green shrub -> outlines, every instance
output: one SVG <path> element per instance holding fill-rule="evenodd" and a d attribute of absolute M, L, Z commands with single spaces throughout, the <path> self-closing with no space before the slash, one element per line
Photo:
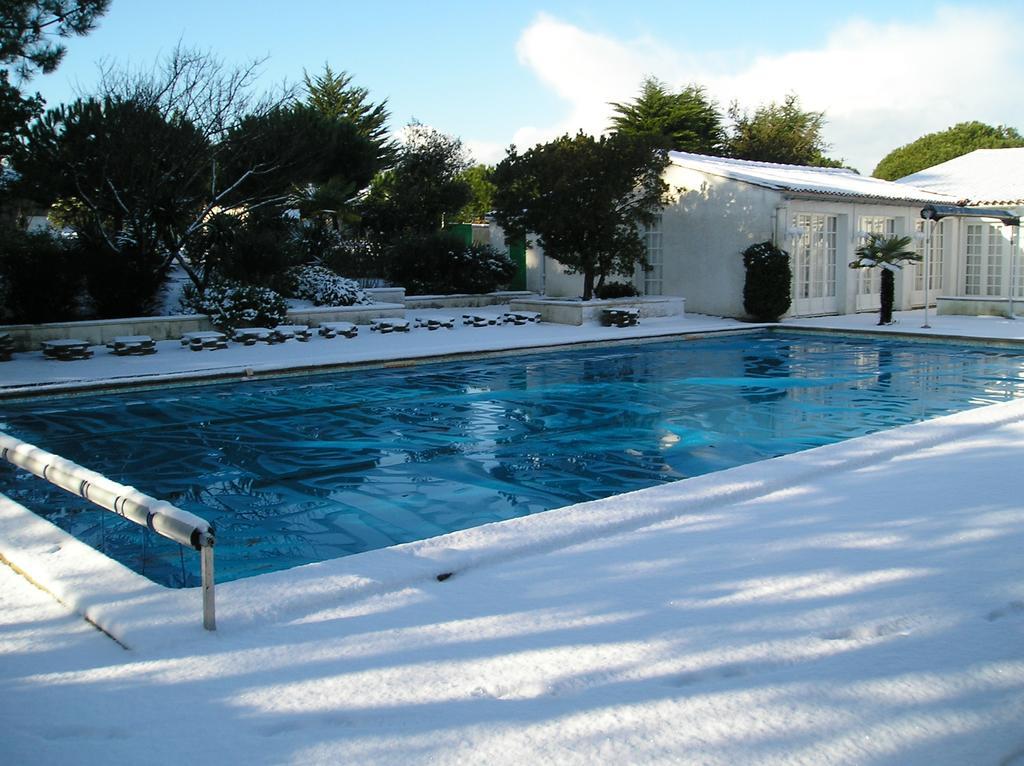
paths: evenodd
<path fill-rule="evenodd" d="M 214 325 L 221 331 L 230 332 L 237 328 L 249 326 L 262 327 L 273 327 L 284 322 L 287 315 L 287 304 L 279 294 L 269 288 L 247 285 L 232 280 L 220 280 L 209 285 L 202 294 L 190 283 L 183 288 L 181 304 L 185 313 L 199 313 L 208 315 Z"/>
<path fill-rule="evenodd" d="M 94 315 L 101 319 L 143 316 L 152 313 L 158 293 L 166 277 L 165 259 L 159 254 L 134 251 L 132 247 L 122 245 L 122 252 L 115 252 L 105 245 L 93 246 L 80 240 L 73 249 L 83 274 L 86 293 L 91 300 Z"/>
<path fill-rule="evenodd" d="M 227 280 L 266 287 L 280 293 L 289 293 L 295 286 L 288 281 L 292 268 L 301 264 L 305 258 L 295 239 L 294 223 L 276 214 L 250 215 L 244 219 L 231 222 L 221 222 L 214 241 L 206 255 L 210 260 L 213 274 Z"/>
<path fill-rule="evenodd" d="M 487 245 L 467 245 L 459 238 L 443 232 L 426 235 L 411 235 L 398 239 L 388 252 L 388 279 L 394 284 L 405 287 L 407 294 L 487 293 L 506 287 L 516 273 L 516 266 L 506 255 Z"/>
<path fill-rule="evenodd" d="M 0 304 L 7 313 L 3 320 L 15 323 L 39 323 L 77 319 L 77 300 L 80 293 L 81 277 L 75 259 L 64 241 L 45 232 L 30 233 L 14 228 L 5 228 L 0 234 Z"/>
<path fill-rule="evenodd" d="M 614 281 L 607 282 L 595 288 L 595 296 L 600 299 L 609 299 L 639 296 L 639 292 L 633 284 L 625 282 Z"/>
<path fill-rule="evenodd" d="M 387 273 L 387 266 L 384 255 L 384 248 L 378 243 L 372 240 L 360 238 L 347 238 L 339 235 L 333 247 L 324 250 L 318 261 L 337 274 L 353 279 L 366 280 L 384 279 Z"/>
<path fill-rule="evenodd" d="M 294 269 L 289 281 L 295 285 L 292 297 L 308 300 L 317 306 L 347 306 L 372 303 L 370 297 L 352 280 L 340 276 L 323 266 L 307 264 Z"/>
<path fill-rule="evenodd" d="M 777 321 L 789 308 L 791 300 L 791 273 L 789 254 L 767 241 L 747 247 L 742 256 L 746 270 L 746 277 L 743 292 L 744 308 L 749 315 L 759 321 L 772 322 Z"/>

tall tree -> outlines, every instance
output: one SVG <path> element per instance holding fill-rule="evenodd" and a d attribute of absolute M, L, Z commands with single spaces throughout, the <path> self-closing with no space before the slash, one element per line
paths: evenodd
<path fill-rule="evenodd" d="M 1000 125 L 995 127 L 976 121 L 971 121 L 957 124 L 945 130 L 928 134 L 890 151 L 878 164 L 871 175 L 887 180 L 895 180 L 978 149 L 1024 147 L 1024 137 L 1014 128 Z"/>
<path fill-rule="evenodd" d="M 390 116 L 386 106 L 387 100 L 375 104 L 369 100 L 369 90 L 352 84 L 352 76 L 345 72 L 336 73 L 326 63 L 323 73 L 315 76 L 304 71 L 304 86 L 306 94 L 304 107 L 334 122 L 351 126 L 375 148 L 376 168 L 386 168 L 393 164 L 396 154 L 396 145 L 389 135 L 387 123 Z M 322 183 L 308 185 L 297 192 L 295 204 L 304 217 L 323 216 L 333 230 L 339 231 L 344 223 L 355 223 L 359 217 L 355 209 L 358 197 L 368 183 L 355 183 L 348 175 L 324 179 Z"/>
<path fill-rule="evenodd" d="M 596 139 L 581 132 L 574 137 L 566 135 L 519 155 L 513 145 L 494 171 L 496 220 L 512 238 L 535 235 L 546 254 L 584 277 L 583 300 L 592 298 L 596 281 L 599 287 L 610 273 L 629 273 L 646 256 L 639 226 L 651 223 L 667 199 L 668 188 L 661 176 L 670 161 L 664 149 L 656 149 L 649 137 L 618 134 Z"/>
<path fill-rule="evenodd" d="M 774 102 L 758 107 L 752 115 L 743 110 L 735 103 L 729 108 L 729 116 L 733 123 L 728 142 L 728 152 L 730 156 L 741 159 L 790 164 L 829 167 L 842 167 L 842 162 L 825 157 L 825 152 L 831 147 L 823 140 L 822 131 L 825 123 L 824 112 L 806 111 L 801 108 L 798 96 L 789 93 L 781 104 Z"/>
<path fill-rule="evenodd" d="M 292 204 L 295 188 L 342 176 L 361 186 L 368 183 L 376 169 L 376 146 L 350 123 L 329 119 L 308 107 L 293 105 L 287 93 L 276 99 L 254 97 L 252 90 L 255 64 L 243 69 L 227 69 L 207 54 L 178 49 L 155 74 L 106 73 L 103 97 L 83 99 L 50 112 L 32 128 L 25 152 L 16 159 L 26 187 L 40 203 L 61 200 L 68 220 L 85 240 L 115 261 L 145 262 L 158 277 L 173 259 L 178 261 L 201 291 L 207 279 L 185 255 L 216 212 L 239 212 Z"/>
<path fill-rule="evenodd" d="M 44 102 L 39 95 L 25 95 L 21 88 L 36 72 L 49 73 L 56 69 L 65 53 L 65 46 L 58 41 L 76 35 L 84 35 L 93 29 L 97 20 L 107 9 L 110 0 L 4 0 L 0 5 L 0 156 L 9 156 L 31 120 L 41 114 Z"/>
<path fill-rule="evenodd" d="M 375 178 L 362 205 L 364 226 L 377 237 L 390 240 L 403 233 L 427 234 L 438 230 L 457 217 L 458 212 L 471 200 L 472 190 L 462 174 L 473 164 L 460 139 L 418 123 L 408 125 L 395 165 Z"/>
<path fill-rule="evenodd" d="M 671 93 L 665 84 L 653 77 L 647 77 L 642 84 L 640 94 L 630 103 L 611 103 L 615 113 L 610 127 L 617 133 L 649 136 L 658 140 L 668 149 L 705 154 L 719 154 L 724 147 L 725 135 L 717 104 L 707 97 L 704 88 L 693 83 L 677 93 Z"/>
<path fill-rule="evenodd" d="M 390 137 L 387 124 L 390 117 L 386 100 L 376 103 L 370 101 L 368 88 L 353 86 L 351 75 L 344 71 L 336 73 L 325 63 L 323 74 L 311 75 L 304 71 L 304 85 L 306 92 L 306 105 L 327 117 L 351 122 L 365 136 L 377 145 L 382 160 L 386 166 L 394 159 L 396 144 Z"/>
<path fill-rule="evenodd" d="M 482 223 L 486 215 L 492 210 L 495 187 L 493 181 L 494 167 L 484 164 L 477 164 L 470 167 L 463 172 L 461 177 L 469 186 L 472 196 L 470 200 L 456 215 L 459 221 Z"/>

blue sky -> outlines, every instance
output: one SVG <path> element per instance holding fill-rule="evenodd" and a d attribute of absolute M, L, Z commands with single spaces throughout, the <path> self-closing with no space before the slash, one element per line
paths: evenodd
<path fill-rule="evenodd" d="M 644 75 L 652 74 L 676 87 L 698 81 L 724 106 L 734 99 L 747 108 L 795 91 L 807 107 L 825 110 L 832 155 L 843 157 L 866 173 L 890 148 L 968 118 L 1024 128 L 1024 105 L 1017 95 L 1024 70 L 1019 21 L 1023 0 L 993 5 L 970 2 L 935 3 L 915 0 L 847 3 L 793 2 L 590 2 L 396 2 L 376 4 L 296 0 L 289 4 L 279 2 L 114 0 L 96 32 L 68 42 L 68 54 L 60 70 L 30 83 L 53 104 L 94 88 L 101 59 L 147 67 L 178 43 L 211 50 L 231 65 L 266 56 L 261 85 L 300 81 L 303 71 L 319 72 L 325 63 L 351 73 L 377 100 L 387 98 L 395 130 L 412 118 L 461 137 L 480 160 L 495 161 L 510 142 L 524 147 L 569 130 L 601 131 L 607 125 L 608 101 L 631 99 Z"/>

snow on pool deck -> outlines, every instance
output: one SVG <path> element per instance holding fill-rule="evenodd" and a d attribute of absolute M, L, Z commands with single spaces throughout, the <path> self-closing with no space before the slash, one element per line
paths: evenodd
<path fill-rule="evenodd" d="M 90 616 L 131 648 L 123 649 L 8 567 L 0 568 L 0 754 L 3 763 L 693 763 L 1024 764 L 1024 505 L 1013 481 L 1024 459 L 1024 401 L 1014 401 L 668 485 L 218 587 L 219 631 L 201 631 L 198 593 L 160 589 L 11 503 L 0 503 L 0 553 L 65 603 Z M 293 344 L 136 358 L 101 357 L 110 375 L 146 376 L 141 363 L 161 363 L 165 372 L 190 372 L 199 364 L 288 366 L 291 353 L 327 353 L 344 347 L 351 355 L 441 353 L 624 336 L 619 328 L 540 326 L 412 332 L 407 336 Z M 1013 320 L 932 316 L 933 334 L 1024 339 Z M 107 373 L 86 371 L 89 362 L 41 362 L 36 377 L 17 368 L 19 385 L 39 385 L 58 375 L 94 380 Z M 645 321 L 634 335 L 749 327 L 721 319 Z M 874 316 L 809 319 L 816 326 L 874 330 Z M 921 316 L 903 313 L 896 331 L 914 331 Z M 0 367 L 8 386 L 7 369 L 32 365 L 28 354 Z"/>

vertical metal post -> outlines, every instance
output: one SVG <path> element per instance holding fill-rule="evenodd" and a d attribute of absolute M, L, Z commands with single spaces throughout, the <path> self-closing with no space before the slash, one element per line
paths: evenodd
<path fill-rule="evenodd" d="M 203 610 L 203 625 L 206 630 L 212 631 L 216 630 L 215 599 L 215 584 L 214 567 L 213 546 L 205 544 L 200 548 Z"/>
<path fill-rule="evenodd" d="M 1017 277 L 1016 270 L 1019 242 L 1019 226 L 1015 226 L 1011 228 L 1010 262 L 1009 297 L 1009 319 L 1015 319 L 1014 294 Z"/>
<path fill-rule="evenodd" d="M 935 220 L 931 218 L 927 219 L 926 233 L 924 243 L 924 322 L 921 328 L 930 329 L 929 318 L 929 295 L 931 274 L 930 273 L 930 254 L 932 239 L 933 241 Z"/>

